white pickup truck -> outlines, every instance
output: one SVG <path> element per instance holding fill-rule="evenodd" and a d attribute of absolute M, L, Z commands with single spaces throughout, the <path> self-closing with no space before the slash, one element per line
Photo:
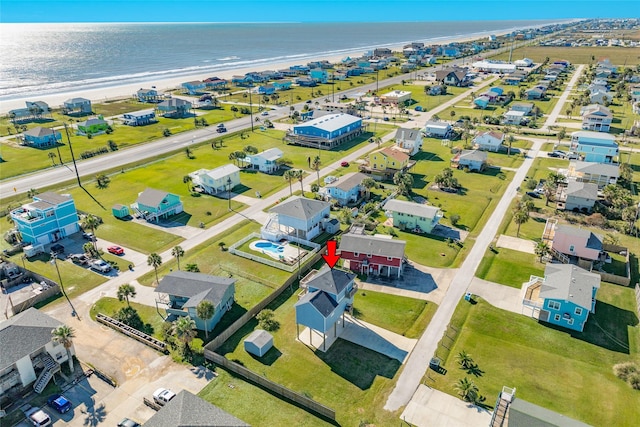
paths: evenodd
<path fill-rule="evenodd" d="M 163 406 L 176 396 L 176 394 L 170 390 L 168 389 L 162 388 L 158 388 L 153 394 L 153 396 L 154 402 L 161 406 Z"/>
<path fill-rule="evenodd" d="M 28 407 L 22 409 L 26 417 L 31 424 L 37 427 L 43 427 L 50 426 L 52 422 L 50 416 L 40 408 L 27 406 Z"/>
<path fill-rule="evenodd" d="M 97 271 L 102 273 L 106 273 L 110 271 L 112 267 L 111 266 L 111 265 L 103 260 L 96 260 L 92 262 L 91 263 L 90 268 Z"/>

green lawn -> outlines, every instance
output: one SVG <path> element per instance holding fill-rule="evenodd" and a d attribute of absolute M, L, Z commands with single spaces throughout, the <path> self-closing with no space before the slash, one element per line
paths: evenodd
<path fill-rule="evenodd" d="M 360 290 L 354 301 L 353 313 L 356 318 L 376 325 L 409 338 L 419 338 L 437 310 L 437 305 L 432 302 L 371 291 Z"/>
<path fill-rule="evenodd" d="M 493 282 L 520 289 L 523 283 L 528 282 L 531 275 L 535 275 L 541 277 L 544 275 L 544 264 L 538 262 L 538 257 L 535 255 L 504 248 L 496 248 L 497 254 L 488 249 L 476 272 L 476 276 L 482 279 Z"/>
<path fill-rule="evenodd" d="M 613 375 L 612 365 L 627 361 L 639 362 L 639 328 L 632 289 L 603 283 L 599 291 L 595 315 L 591 315 L 583 333 L 571 332 L 540 323 L 529 317 L 497 309 L 480 298 L 475 306 L 461 300 L 450 323 L 460 330 L 457 334 L 450 328 L 447 336 L 441 342 L 436 354 L 443 359 L 446 372 L 443 376 L 430 371 L 425 383 L 454 396 L 453 383 L 465 376 L 470 377 L 478 386 L 488 405 L 492 405 L 503 386 L 515 387 L 520 398 L 592 425 L 635 426 L 639 417 L 638 392 Z M 454 356 L 463 350 L 470 354 L 479 368 L 477 377 L 459 369 Z"/>
<path fill-rule="evenodd" d="M 591 64 L 604 59 L 610 59 L 611 63 L 616 64 L 625 64 L 629 66 L 640 63 L 640 48 L 612 47 L 564 47 L 542 46 L 525 46 L 527 47 L 518 48 L 513 51 L 513 58 L 529 58 L 536 62 L 541 62 L 548 57 L 551 62 L 559 60 L 567 60 L 574 64 Z M 496 59 L 509 60 L 510 52 L 504 52 L 492 57 L 492 59 Z"/>
<path fill-rule="evenodd" d="M 295 310 L 293 306 L 298 300 L 296 287 L 293 292 L 285 291 L 269 308 L 275 309 L 275 318 L 280 324 L 280 328 L 274 332 L 274 347 L 261 359 L 253 357 L 244 351 L 242 341 L 258 324 L 254 321 L 250 322 L 233 336 L 218 350 L 228 358 L 240 362 L 249 369 L 334 409 L 339 425 L 355 425 L 364 420 L 370 425 L 396 425 L 399 413 L 391 413 L 383 410 L 384 403 L 392 389 L 400 367 L 399 363 L 382 355 L 339 339 L 326 353 L 314 351 L 296 340 Z M 208 386 L 204 393 L 210 401 L 225 400 L 225 409 L 254 425 L 264 425 L 264 415 L 246 407 L 247 396 L 239 396 L 239 400 L 227 398 L 226 386 Z M 371 307 L 375 302 L 367 301 L 364 305 L 358 300 L 372 296 L 370 292 L 363 298 L 359 291 L 355 297 L 354 307 L 361 306 L 363 310 L 382 313 L 384 309 Z M 415 313 L 406 313 L 400 324 L 421 323 L 424 313 L 416 318 Z M 293 417 L 298 417 L 292 407 L 283 407 Z M 257 391 L 249 389 L 247 393 L 255 396 Z M 315 425 L 325 425 L 317 422 L 303 421 Z M 379 302 L 390 301 L 381 296 Z M 245 390 L 249 387 L 240 383 Z"/>
<path fill-rule="evenodd" d="M 154 307 L 136 303 L 134 298 L 130 298 L 130 304 L 138 313 L 145 326 L 144 332 L 158 339 L 162 340 L 161 328 L 166 316 L 165 310 L 160 309 L 159 311 Z M 126 306 L 126 302 L 120 302 L 117 298 L 103 297 L 96 301 L 90 310 L 90 316 L 94 321 L 97 314 L 101 313 L 111 317 L 115 315 L 117 311 Z"/>

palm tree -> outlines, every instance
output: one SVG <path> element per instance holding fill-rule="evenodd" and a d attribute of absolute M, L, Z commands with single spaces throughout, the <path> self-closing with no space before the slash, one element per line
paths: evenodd
<path fill-rule="evenodd" d="M 479 390 L 473 381 L 468 379 L 469 378 L 465 377 L 460 379 L 454 384 L 454 388 L 462 399 L 467 402 L 476 402 L 478 398 L 478 394 Z"/>
<path fill-rule="evenodd" d="M 511 134 L 510 133 L 507 137 L 508 147 L 508 151 L 507 155 L 510 156 L 510 154 L 513 142 L 515 142 L 515 137 Z"/>
<path fill-rule="evenodd" d="M 413 183 L 413 177 L 410 173 L 397 172 L 393 177 L 393 181 L 398 187 L 398 192 L 403 195 L 407 196 L 410 194 Z"/>
<path fill-rule="evenodd" d="M 157 270 L 160 265 L 162 265 L 162 259 L 160 255 L 154 252 L 149 255 L 147 261 L 148 265 L 153 267 L 155 271 L 156 280 L 156 284 L 159 283 L 158 277 Z"/>
<path fill-rule="evenodd" d="M 172 249 L 171 254 L 172 256 L 176 258 L 178 267 L 178 270 L 180 270 L 180 258 L 184 256 L 185 252 L 181 247 L 182 246 L 177 245 Z"/>
<path fill-rule="evenodd" d="M 212 318 L 215 312 L 215 307 L 210 301 L 206 300 L 202 300 L 196 307 L 196 313 L 198 317 L 204 321 L 205 325 L 204 330 L 205 328 L 205 335 L 207 341 L 208 339 L 208 329 L 206 324 L 208 320 Z"/>
<path fill-rule="evenodd" d="M 298 169 L 293 171 L 294 172 L 294 176 L 299 182 L 301 186 L 301 191 L 303 198 L 304 196 L 304 190 L 303 186 L 304 172 L 302 169 Z"/>
<path fill-rule="evenodd" d="M 95 236 L 95 232 L 101 223 L 100 219 L 96 216 L 91 214 L 87 214 L 84 218 L 81 224 L 82 228 L 86 230 L 86 229 L 90 229 L 94 237 L 92 241 L 94 249 L 97 251 L 97 244 Z"/>
<path fill-rule="evenodd" d="M 538 255 L 540 262 L 542 262 L 542 259 L 550 253 L 550 249 L 548 244 L 545 241 L 541 241 L 536 244 L 535 249 L 535 254 Z"/>
<path fill-rule="evenodd" d="M 365 189 L 366 193 L 366 199 L 368 200 L 370 197 L 370 193 L 371 189 L 376 187 L 377 183 L 376 182 L 373 178 L 368 177 L 364 179 L 363 179 L 361 183 L 362 187 Z"/>
<path fill-rule="evenodd" d="M 518 206 L 515 210 L 513 217 L 514 222 L 517 224 L 517 232 L 516 236 L 519 237 L 519 233 L 521 225 L 529 220 L 529 213 L 524 206 Z"/>
<path fill-rule="evenodd" d="M 48 157 L 50 158 L 52 162 L 52 166 L 56 167 L 55 166 L 55 158 L 57 157 L 55 153 L 51 152 L 49 154 L 48 152 Z"/>
<path fill-rule="evenodd" d="M 126 283 L 120 286 L 119 287 L 117 293 L 117 297 L 120 302 L 125 301 L 126 301 L 127 305 L 130 306 L 129 299 L 130 298 L 135 298 L 137 294 L 137 293 L 134 286 Z"/>
<path fill-rule="evenodd" d="M 552 181 L 548 180 L 543 184 L 543 191 L 546 201 L 544 206 L 548 206 L 550 198 L 556 191 L 556 186 Z"/>
<path fill-rule="evenodd" d="M 320 184 L 320 177 L 319 173 L 321 165 L 321 161 L 320 156 L 315 156 L 312 163 L 311 162 L 311 167 L 317 174 L 317 181 L 318 187 Z"/>
<path fill-rule="evenodd" d="M 75 334 L 73 328 L 69 326 L 65 325 L 60 325 L 52 330 L 52 338 L 55 343 L 63 345 L 67 352 L 69 368 L 71 372 L 74 372 L 72 355 L 70 350 L 73 345 L 73 338 L 75 338 Z"/>
<path fill-rule="evenodd" d="M 183 344 L 185 351 L 190 350 L 189 343 L 194 339 L 197 334 L 196 329 L 196 325 L 194 320 L 187 316 L 183 316 L 174 321 L 172 327 L 172 332 L 175 337 Z"/>
<path fill-rule="evenodd" d="M 286 181 L 288 181 L 290 188 L 290 194 L 292 197 L 292 181 L 296 179 L 296 177 L 295 170 L 289 169 L 284 172 L 283 176 Z"/>
<path fill-rule="evenodd" d="M 189 193 L 193 192 L 192 191 L 191 185 L 192 181 L 192 177 L 189 175 L 185 175 L 183 178 L 183 184 L 184 182 L 187 186 Z"/>
<path fill-rule="evenodd" d="M 105 174 L 98 174 L 100 175 L 96 175 L 96 187 L 100 189 L 105 189 L 109 186 L 110 182 L 110 178 Z"/>
<path fill-rule="evenodd" d="M 463 369 L 468 369 L 472 367 L 473 365 L 473 360 L 470 354 L 469 354 L 465 351 L 463 350 L 455 356 L 458 363 L 461 367 Z"/>

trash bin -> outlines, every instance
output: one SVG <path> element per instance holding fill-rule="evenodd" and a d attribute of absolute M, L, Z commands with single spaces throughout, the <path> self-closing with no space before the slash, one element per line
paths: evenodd
<path fill-rule="evenodd" d="M 467 292 L 464 297 L 465 301 L 469 301 L 470 302 L 472 298 L 472 294 Z"/>

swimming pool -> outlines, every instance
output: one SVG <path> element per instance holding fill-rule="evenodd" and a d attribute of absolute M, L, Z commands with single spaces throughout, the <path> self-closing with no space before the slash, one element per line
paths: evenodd
<path fill-rule="evenodd" d="M 279 259 L 283 256 L 285 251 L 285 246 L 281 245 L 265 240 L 259 240 L 250 244 L 250 249 L 263 253 L 270 256 L 275 259 Z"/>

